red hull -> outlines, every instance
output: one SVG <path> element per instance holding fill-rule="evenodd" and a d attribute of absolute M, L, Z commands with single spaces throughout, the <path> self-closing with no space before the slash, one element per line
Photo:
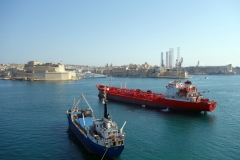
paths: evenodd
<path fill-rule="evenodd" d="M 216 104 L 218 104 L 214 101 L 211 101 L 207 99 L 202 99 L 198 101 L 194 102 L 181 101 L 181 100 L 166 99 L 164 95 L 163 94 L 155 93 L 149 92 L 151 91 L 145 92 L 137 90 L 124 89 L 113 87 L 108 87 L 107 94 L 108 99 L 110 100 L 114 100 L 122 102 L 130 103 L 139 105 L 143 105 L 151 107 L 162 108 L 167 108 L 177 110 L 199 111 L 212 111 L 216 108 Z M 102 85 L 96 85 L 99 90 L 99 96 L 101 96 L 104 90 L 104 86 Z"/>

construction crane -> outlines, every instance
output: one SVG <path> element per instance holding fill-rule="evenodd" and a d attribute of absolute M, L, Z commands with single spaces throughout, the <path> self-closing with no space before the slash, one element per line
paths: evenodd
<path fill-rule="evenodd" d="M 199 73 L 198 67 L 199 65 L 199 60 L 196 66 L 196 71 L 195 72 L 197 76 Z"/>
<path fill-rule="evenodd" d="M 178 62 L 178 77 L 180 81 L 181 71 L 181 67 L 183 60 L 182 56 L 180 62 Z"/>

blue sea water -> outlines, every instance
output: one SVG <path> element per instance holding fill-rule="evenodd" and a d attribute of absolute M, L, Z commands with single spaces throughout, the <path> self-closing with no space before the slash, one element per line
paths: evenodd
<path fill-rule="evenodd" d="M 192 83 L 198 87 L 198 91 L 211 91 L 204 94 L 206 98 L 212 99 L 217 101 L 217 108 L 212 112 L 196 114 L 190 113 L 168 112 L 160 109 L 144 108 L 139 106 L 109 101 L 108 106 L 109 112 L 113 119 L 118 124 L 119 128 L 127 121 L 123 131 L 126 133 L 125 148 L 118 160 L 141 159 L 153 160 L 158 159 L 167 160 L 192 159 L 196 160 L 207 159 L 212 160 L 227 159 L 231 160 L 240 159 L 240 76 L 207 76 L 210 78 L 205 80 L 204 76 L 196 76 L 191 79 Z M 68 128 L 68 124 L 66 116 L 66 110 L 72 107 L 74 99 L 79 97 L 82 92 L 94 110 L 95 117 L 99 118 L 103 117 L 103 105 L 99 100 L 97 94 L 96 84 L 110 84 L 110 78 L 99 78 L 95 79 L 88 79 L 77 81 L 55 81 L 51 82 L 47 81 L 0 81 L 0 160 L 29 159 L 67 159 L 100 160 L 102 157 L 95 155 L 89 153 Z M 148 78 L 112 78 L 112 85 L 120 87 L 120 84 L 126 83 L 128 88 L 147 90 L 164 93 L 167 83 L 172 79 Z M 80 103 L 81 106 L 87 107 L 85 103 Z"/>

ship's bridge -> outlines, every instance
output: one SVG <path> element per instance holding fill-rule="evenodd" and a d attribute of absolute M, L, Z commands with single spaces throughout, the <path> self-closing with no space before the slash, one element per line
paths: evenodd
<path fill-rule="evenodd" d="M 166 96 L 175 96 L 179 91 L 179 89 L 183 87 L 183 83 L 182 85 L 181 81 L 177 80 L 173 81 L 171 81 L 167 84 L 169 85 L 165 87 L 167 87 L 167 91 L 165 95 Z"/>

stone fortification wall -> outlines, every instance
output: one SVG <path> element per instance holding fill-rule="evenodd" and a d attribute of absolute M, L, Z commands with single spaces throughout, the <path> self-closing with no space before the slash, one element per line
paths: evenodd
<path fill-rule="evenodd" d="M 65 68 L 63 64 L 60 63 L 56 65 L 57 64 L 51 63 L 45 63 L 47 64 L 35 65 L 25 64 L 25 69 L 31 71 L 41 71 L 56 72 L 65 72 Z"/>
<path fill-rule="evenodd" d="M 66 72 L 65 69 L 64 65 L 61 63 L 56 64 L 52 63 L 41 64 L 40 62 L 36 61 L 29 61 L 28 64 L 26 64 L 25 63 L 24 68 L 19 69 L 15 68 L 11 70 L 11 78 L 14 79 L 37 80 L 74 80 L 78 79 L 76 76 L 76 72 L 74 71 Z"/>
<path fill-rule="evenodd" d="M 161 73 L 160 72 L 159 77 L 174 78 L 178 78 L 179 77 L 178 72 L 179 71 L 166 71 Z M 189 78 L 188 72 L 184 71 L 181 71 L 180 78 Z"/>
<path fill-rule="evenodd" d="M 217 74 L 231 74 L 233 71 L 232 65 L 230 63 L 229 65 L 223 66 L 198 66 L 198 68 L 195 66 L 186 67 L 185 69 L 190 73 L 188 74 L 211 74 L 209 75 L 214 74 L 212 75 Z"/>
<path fill-rule="evenodd" d="M 74 71 L 70 72 L 68 72 L 69 74 L 68 79 L 75 79 L 76 77 L 76 72 Z"/>
<path fill-rule="evenodd" d="M 45 74 L 43 71 L 42 73 L 40 72 L 38 73 L 32 73 L 31 79 L 36 80 L 34 79 L 39 80 L 45 80 Z M 30 78 L 30 77 L 29 76 L 29 78 Z"/>
<path fill-rule="evenodd" d="M 25 77 L 29 78 L 32 77 L 32 73 L 27 73 L 21 70 L 22 71 L 19 71 L 12 76 L 17 77 Z"/>
<path fill-rule="evenodd" d="M 162 75 L 162 76 L 166 76 L 177 77 L 178 76 L 178 72 L 176 71 L 165 71 L 167 72 L 163 72 Z"/>
<path fill-rule="evenodd" d="M 45 80 L 70 80 L 69 75 L 71 73 L 67 72 L 57 73 L 51 72 L 53 73 L 46 73 L 45 76 Z"/>
<path fill-rule="evenodd" d="M 76 78 L 76 73 L 74 72 L 57 72 L 59 73 L 53 72 L 46 72 L 48 73 L 42 72 L 33 73 L 17 72 L 19 73 L 15 74 L 15 77 L 24 77 L 28 78 L 32 80 L 71 80 L 75 78 Z"/>
<path fill-rule="evenodd" d="M 36 70 L 41 71 L 45 71 L 49 70 L 49 66 L 25 66 L 25 69 L 31 71 L 35 71 Z"/>

